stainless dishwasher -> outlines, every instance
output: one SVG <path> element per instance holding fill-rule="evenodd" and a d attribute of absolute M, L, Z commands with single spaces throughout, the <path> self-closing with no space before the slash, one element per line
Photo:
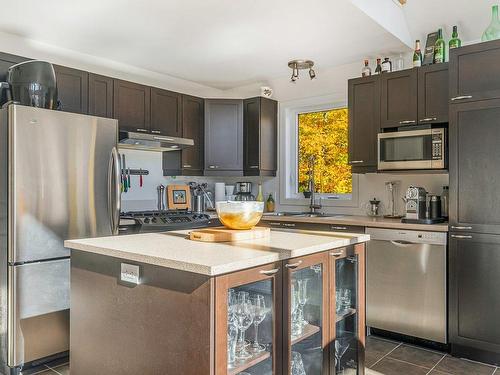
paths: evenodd
<path fill-rule="evenodd" d="M 371 235 L 371 241 L 367 244 L 366 275 L 366 314 L 367 326 L 442 343 L 447 343 L 446 246 L 448 234 L 440 232 L 414 231 L 371 228 L 367 228 L 366 233 Z"/>

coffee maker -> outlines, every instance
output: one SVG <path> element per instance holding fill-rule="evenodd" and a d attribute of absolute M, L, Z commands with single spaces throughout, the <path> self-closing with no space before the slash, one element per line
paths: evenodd
<path fill-rule="evenodd" d="M 235 201 L 255 201 L 255 196 L 251 193 L 252 189 L 252 183 L 250 182 L 237 182 L 236 185 L 236 192 Z"/>
<path fill-rule="evenodd" d="M 405 210 L 406 212 L 405 219 L 414 220 L 419 220 L 426 219 L 427 203 L 427 193 L 425 189 L 421 187 L 410 186 L 407 190 L 405 196 Z"/>

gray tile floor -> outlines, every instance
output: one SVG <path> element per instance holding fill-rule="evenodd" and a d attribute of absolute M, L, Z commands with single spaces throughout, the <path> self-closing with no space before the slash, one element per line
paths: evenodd
<path fill-rule="evenodd" d="M 500 375 L 500 370 L 496 367 L 453 357 L 447 354 L 405 344 L 373 336 L 368 336 L 366 346 L 366 375 Z M 51 366 L 45 366 L 34 371 L 23 372 L 23 375 L 70 375 L 69 363 L 67 363 Z"/>
<path fill-rule="evenodd" d="M 367 375 L 455 375 L 500 375 L 500 370 L 496 367 L 453 357 L 447 354 L 409 345 L 372 336 L 367 338 L 366 351 L 366 359 Z"/>

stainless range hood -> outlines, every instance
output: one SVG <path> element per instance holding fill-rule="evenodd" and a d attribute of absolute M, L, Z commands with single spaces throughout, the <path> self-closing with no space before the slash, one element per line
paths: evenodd
<path fill-rule="evenodd" d="M 180 138 L 167 136 L 125 131 L 120 131 L 119 136 L 119 147 L 124 148 L 140 150 L 161 152 L 166 151 L 177 151 L 194 145 L 194 140 L 185 138 Z"/>

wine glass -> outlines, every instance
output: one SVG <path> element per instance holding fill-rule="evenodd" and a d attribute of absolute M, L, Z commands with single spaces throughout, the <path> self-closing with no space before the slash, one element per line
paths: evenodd
<path fill-rule="evenodd" d="M 292 351 L 291 364 L 291 375 L 306 375 L 306 374 L 301 354 L 298 352 Z"/>
<path fill-rule="evenodd" d="M 228 321 L 227 339 L 227 357 L 228 367 L 230 368 L 234 367 L 234 366 L 236 359 L 236 346 L 238 335 L 238 329 L 236 325 L 236 320 L 235 320 L 231 322 Z"/>
<path fill-rule="evenodd" d="M 254 317 L 253 322 L 254 326 L 255 338 L 253 345 L 252 343 L 251 351 L 254 353 L 259 353 L 265 351 L 265 346 L 258 343 L 258 327 L 262 322 L 265 318 L 267 314 L 267 310 L 265 304 L 265 299 L 263 295 L 257 294 L 251 297 L 251 300 L 254 312 Z"/>
<path fill-rule="evenodd" d="M 302 332 L 302 326 L 299 319 L 299 313 L 298 284 L 296 280 L 291 285 L 291 323 L 291 333 L 292 337 L 298 337 Z"/>
<path fill-rule="evenodd" d="M 349 343 L 350 339 L 349 337 L 341 337 L 336 339 L 335 340 L 335 357 L 337 366 L 337 370 L 336 373 L 339 374 L 341 373 L 342 369 L 341 363 L 341 359 L 349 347 Z"/>
<path fill-rule="evenodd" d="M 251 325 L 253 323 L 254 313 L 252 306 L 249 299 L 249 292 L 237 292 L 237 303 L 235 307 L 235 314 L 237 321 L 237 326 L 239 330 L 239 335 L 237 345 L 237 359 L 243 360 L 251 357 L 251 354 L 247 351 L 245 343 L 245 332 Z"/>
<path fill-rule="evenodd" d="M 303 327 L 307 325 L 309 323 L 305 320 L 304 315 L 304 308 L 306 304 L 308 299 L 307 292 L 307 287 L 309 279 L 299 279 L 298 282 L 298 286 L 299 288 L 298 292 L 299 314 L 299 322 Z"/>

